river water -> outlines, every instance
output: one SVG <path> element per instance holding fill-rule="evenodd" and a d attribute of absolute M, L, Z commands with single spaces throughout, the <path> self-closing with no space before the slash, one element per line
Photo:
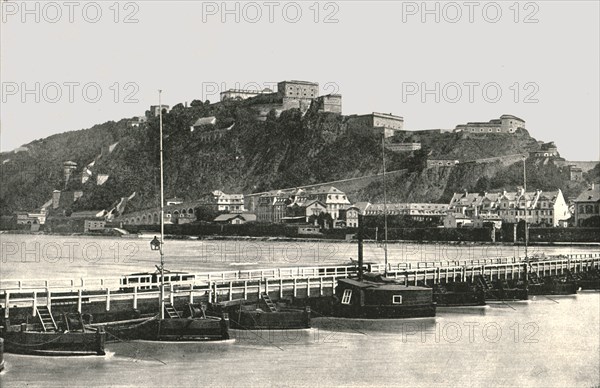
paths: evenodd
<path fill-rule="evenodd" d="M 482 308 L 439 309 L 436 318 L 428 319 L 371 321 L 321 318 L 313 319 L 313 329 L 291 331 L 232 331 L 232 340 L 222 343 L 163 343 L 133 342 L 107 345 L 107 355 L 103 357 L 68 358 L 47 358 L 5 354 L 7 370 L 0 375 L 1 386 L 194 386 L 205 385 L 228 386 L 444 386 L 471 386 L 594 387 L 600 385 L 600 293 L 580 292 L 576 296 L 554 297 L 532 297 L 525 302 L 491 304 Z M 15 235 L 1 234 L 2 250 L 0 260 L 0 290 L 4 281 L 10 279 L 45 279 L 116 276 L 139 271 L 150 271 L 158 261 L 157 253 L 149 250 L 149 239 L 133 239 Z M 197 272 L 222 270 L 321 265 L 346 263 L 350 257 L 356 258 L 356 245 L 343 242 L 212 241 L 167 240 L 165 246 L 168 269 Z M 523 247 L 476 245 L 442 245 L 389 244 L 390 262 L 457 260 L 500 257 L 524 256 Z M 530 247 L 530 251 L 538 254 L 597 253 L 600 249 L 580 246 Z M 383 262 L 383 250 L 375 244 L 365 244 L 365 261 Z"/>

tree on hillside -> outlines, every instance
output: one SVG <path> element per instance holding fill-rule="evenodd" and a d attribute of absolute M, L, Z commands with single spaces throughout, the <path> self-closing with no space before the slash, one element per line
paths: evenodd
<path fill-rule="evenodd" d="M 479 178 L 476 184 L 473 189 L 473 191 L 481 193 L 490 190 L 491 186 L 491 182 L 489 178 L 486 176 L 481 176 L 483 177 Z"/>
<path fill-rule="evenodd" d="M 213 207 L 209 206 L 199 206 L 195 208 L 194 209 L 194 214 L 196 215 L 196 219 L 197 221 L 201 221 L 212 222 L 215 218 L 221 214 L 224 214 L 224 212 L 216 211 Z"/>
<path fill-rule="evenodd" d="M 600 183 L 600 163 L 597 163 L 594 168 L 585 173 L 584 172 L 584 176 L 585 180 L 591 183 Z"/>

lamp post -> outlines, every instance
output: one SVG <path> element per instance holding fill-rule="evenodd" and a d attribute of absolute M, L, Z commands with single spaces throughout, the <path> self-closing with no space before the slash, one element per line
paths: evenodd
<path fill-rule="evenodd" d="M 159 110 L 160 156 L 160 234 L 160 243 L 159 247 L 160 257 L 160 299 L 161 297 L 160 306 L 160 318 L 161 320 L 165 318 L 164 309 L 165 311 L 164 290 L 164 254 L 163 250 L 164 234 L 164 187 L 163 164 L 163 126 L 162 109 L 161 96 L 162 90 L 158 90 L 159 98 Z"/>

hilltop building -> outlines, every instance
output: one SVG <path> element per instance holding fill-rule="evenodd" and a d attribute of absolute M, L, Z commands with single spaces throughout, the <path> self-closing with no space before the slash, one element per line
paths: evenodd
<path fill-rule="evenodd" d="M 72 161 L 66 161 L 63 163 L 63 167 L 64 187 L 66 188 L 69 181 L 73 173 L 77 168 L 77 163 L 76 163 Z"/>
<path fill-rule="evenodd" d="M 265 120 L 269 112 L 274 110 L 278 116 L 282 111 L 295 108 L 299 109 L 304 114 L 314 104 L 318 112 L 330 112 L 342 114 L 342 96 L 339 94 L 330 94 L 319 97 L 319 84 L 315 82 L 296 80 L 286 80 L 278 83 L 276 92 L 266 89 L 259 91 L 242 90 L 232 89 L 221 93 L 221 101 L 234 100 L 246 100 L 248 105 L 253 107 L 259 113 L 259 120 Z"/>
<path fill-rule="evenodd" d="M 447 167 L 456 165 L 460 163 L 460 161 L 459 160 L 451 159 L 428 159 L 427 162 L 427 168 L 438 167 L 442 167 L 446 166 Z"/>
<path fill-rule="evenodd" d="M 531 151 L 530 153 L 530 157 L 539 158 L 556 157 L 560 157 L 557 147 L 554 142 L 550 142 L 546 143 L 542 143 L 540 149 L 541 150 Z"/>
<path fill-rule="evenodd" d="M 417 142 L 405 142 L 401 143 L 387 143 L 385 147 L 391 151 L 394 152 L 407 152 L 419 150 L 421 149 L 421 143 Z"/>
<path fill-rule="evenodd" d="M 342 96 L 339 94 L 330 94 L 326 95 L 320 96 L 316 98 L 317 110 L 319 112 L 330 112 L 340 114 L 342 113 Z"/>
<path fill-rule="evenodd" d="M 568 167 L 569 175 L 569 179 L 572 181 L 582 181 L 583 179 L 583 169 L 580 167 L 573 165 L 569 165 Z"/>
<path fill-rule="evenodd" d="M 254 90 L 234 89 L 230 89 L 226 91 L 220 93 L 220 101 L 235 100 L 243 100 L 260 95 L 265 94 L 270 94 L 274 92 L 270 89 L 266 88 L 261 91 Z"/>
<path fill-rule="evenodd" d="M 515 133 L 518 128 L 525 128 L 525 122 L 524 120 L 512 115 L 505 114 L 498 119 L 493 119 L 487 122 L 471 122 L 464 124 L 457 125 L 454 132 L 481 133 Z"/>
<path fill-rule="evenodd" d="M 129 120 L 127 122 L 127 127 L 132 128 L 137 128 L 139 127 L 147 121 L 147 118 L 144 116 L 136 116 Z"/>
<path fill-rule="evenodd" d="M 160 106 L 158 105 L 151 105 L 149 110 L 150 116 L 151 117 L 158 117 L 160 113 Z M 162 113 L 164 114 L 168 113 L 170 109 L 169 105 L 162 104 Z"/>
<path fill-rule="evenodd" d="M 283 110 L 286 110 L 294 108 L 299 108 L 303 113 L 307 111 L 313 101 L 318 97 L 319 89 L 319 84 L 314 82 L 291 80 L 293 81 L 282 81 L 278 83 L 277 88 L 278 89 L 277 93 L 280 98 L 282 98 Z"/>
<path fill-rule="evenodd" d="M 348 117 L 347 125 L 349 130 L 361 130 L 366 128 L 380 132 L 387 138 L 393 136 L 398 131 L 402 131 L 404 126 L 404 121 L 403 117 L 394 115 L 375 112 L 369 114 L 359 115 L 352 115 Z"/>

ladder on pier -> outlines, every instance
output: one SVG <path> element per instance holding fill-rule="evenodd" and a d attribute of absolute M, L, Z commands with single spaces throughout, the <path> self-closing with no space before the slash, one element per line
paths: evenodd
<path fill-rule="evenodd" d="M 52 315 L 47 306 L 36 306 L 36 312 L 39 318 L 44 332 L 55 332 L 59 330 L 54 319 Z"/>
<path fill-rule="evenodd" d="M 261 295 L 262 298 L 265 303 L 271 312 L 276 312 L 277 310 L 276 306 L 271 299 L 269 295 L 265 292 L 264 291 Z"/>
<path fill-rule="evenodd" d="M 176 309 L 175 309 L 171 303 L 165 303 L 165 310 L 166 316 L 170 319 L 180 318 L 180 316 Z"/>
<path fill-rule="evenodd" d="M 537 273 L 533 272 L 532 272 L 528 274 L 528 277 L 529 283 L 533 285 L 542 284 L 543 282 L 540 278 Z"/>
<path fill-rule="evenodd" d="M 489 280 L 486 276 L 482 275 L 478 275 L 477 278 L 479 284 L 484 290 L 488 290 L 492 289 L 492 286 Z"/>

